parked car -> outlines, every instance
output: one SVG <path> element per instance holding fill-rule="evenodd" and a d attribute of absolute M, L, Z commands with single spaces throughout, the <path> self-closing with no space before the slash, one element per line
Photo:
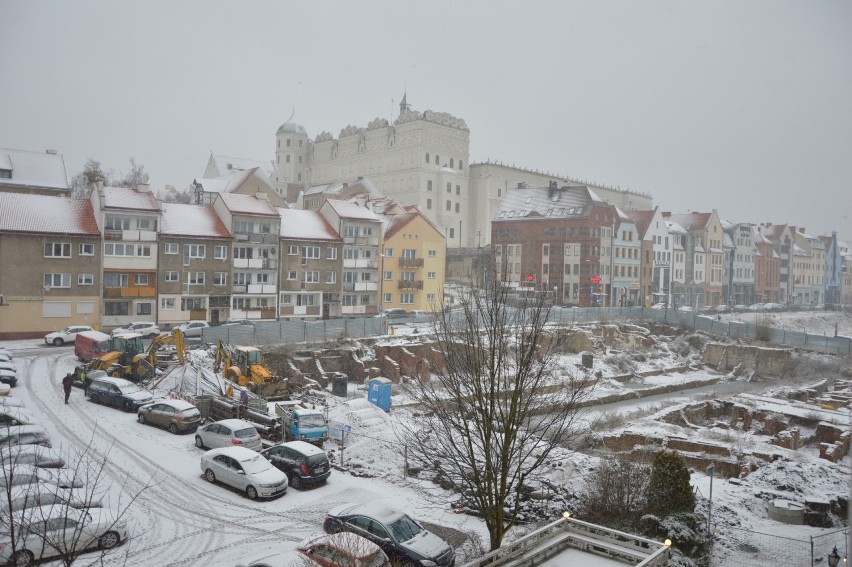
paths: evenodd
<path fill-rule="evenodd" d="M 296 547 L 296 552 L 303 558 L 307 558 L 322 567 L 390 567 L 390 560 L 378 545 L 363 537 L 351 532 L 330 534 L 304 541 Z"/>
<path fill-rule="evenodd" d="M 764 308 L 767 310 L 775 311 L 779 311 L 783 309 L 784 306 L 782 304 L 778 303 L 769 302 L 764 304 Z"/>
<path fill-rule="evenodd" d="M 181 330 L 185 337 L 201 337 L 204 329 L 209 327 L 209 324 L 205 321 L 191 321 L 177 326 L 176 329 Z"/>
<path fill-rule="evenodd" d="M 133 322 L 129 324 L 112 330 L 112 335 L 129 332 L 138 333 L 147 338 L 152 338 L 158 336 L 161 332 L 159 327 L 156 323 L 150 322 Z"/>
<path fill-rule="evenodd" d="M 245 492 L 250 499 L 255 499 L 261 497 L 274 497 L 286 492 L 288 483 L 286 475 L 273 466 L 266 458 L 256 452 L 241 446 L 230 446 L 206 451 L 201 458 L 201 469 L 206 479 L 212 483 L 219 481 Z"/>
<path fill-rule="evenodd" d="M 754 303 L 756 304 L 751 304 L 748 308 L 749 311 L 757 312 L 758 311 L 764 311 L 766 306 L 762 303 Z"/>
<path fill-rule="evenodd" d="M 224 323 L 219 326 L 231 326 L 244 325 L 254 327 L 254 322 L 250 320 L 246 319 L 240 319 L 238 320 L 234 320 Z"/>
<path fill-rule="evenodd" d="M 0 428 L 11 426 L 22 425 L 37 424 L 37 418 L 24 408 L 17 406 L 11 406 L 7 407 L 3 406 L 0 409 Z"/>
<path fill-rule="evenodd" d="M 34 444 L 35 445 L 42 445 L 47 447 L 51 447 L 50 439 L 45 429 L 39 425 L 30 424 L 4 427 L 0 427 L 0 444 L 5 449 L 9 446 Z"/>
<path fill-rule="evenodd" d="M 12 521 L 17 528 L 14 533 L 15 543 L 13 548 L 12 535 L 5 526 L 0 529 L 0 559 L 18 567 L 25 567 L 36 564 L 37 560 L 58 555 L 68 550 L 81 551 L 95 547 L 105 550 L 114 548 L 128 537 L 127 520 L 117 518 L 106 509 L 78 509 L 61 506 L 37 508 L 27 508 L 14 513 Z"/>
<path fill-rule="evenodd" d="M 743 304 L 738 304 L 734 306 L 733 310 L 736 312 L 743 312 L 748 310 L 748 306 L 747 306 Z"/>
<path fill-rule="evenodd" d="M 22 464 L 16 464 L 12 466 L 5 465 L 0 468 L 0 482 L 4 487 L 9 486 L 27 485 L 37 483 L 41 485 L 45 484 L 65 489 L 78 488 L 83 487 L 83 482 L 75 476 L 73 471 L 68 469 L 51 469 Z"/>
<path fill-rule="evenodd" d="M 665 303 L 657 303 L 653 305 L 652 304 L 651 309 L 661 310 L 664 309 L 667 309 L 667 304 Z"/>
<path fill-rule="evenodd" d="M 691 306 L 682 306 L 678 309 L 681 311 L 686 312 L 693 312 L 696 310 Z"/>
<path fill-rule="evenodd" d="M 61 346 L 69 342 L 75 342 L 78 333 L 95 330 L 90 326 L 70 326 L 60 331 L 53 332 L 46 335 L 44 339 L 46 344 L 51 344 L 55 346 Z"/>
<path fill-rule="evenodd" d="M 12 360 L 12 356 L 4 352 L 0 352 L 0 362 L 11 362 Z"/>
<path fill-rule="evenodd" d="M 10 361 L 0 361 L 0 369 L 4 369 L 9 370 L 13 372 L 17 372 L 17 368 L 16 364 Z"/>
<path fill-rule="evenodd" d="M 273 465 L 287 475 L 289 485 L 297 489 L 309 485 L 317 485 L 326 482 L 331 473 L 331 469 L 327 454 L 322 449 L 304 441 L 297 440 L 278 444 L 261 452 Z"/>
<path fill-rule="evenodd" d="M 388 319 L 400 319 L 409 317 L 408 313 L 405 309 L 399 308 L 393 308 L 387 309 L 383 312 L 384 317 Z"/>
<path fill-rule="evenodd" d="M 0 381 L 0 396 L 6 396 L 10 395 L 11 391 L 11 386 L 7 383 Z"/>
<path fill-rule="evenodd" d="M 453 548 L 444 540 L 426 529 L 407 515 L 376 502 L 364 504 L 342 504 L 329 511 L 324 520 L 323 528 L 327 533 L 352 532 L 368 539 L 381 547 L 391 560 L 411 563 L 418 565 L 453 566 L 455 562 L 455 553 Z"/>
<path fill-rule="evenodd" d="M 258 452 L 262 447 L 260 436 L 254 426 L 245 421 L 238 419 L 227 419 L 207 424 L 196 431 L 195 443 L 198 448 L 219 448 L 233 446 L 241 446 Z"/>
<path fill-rule="evenodd" d="M 74 508 L 97 508 L 101 506 L 101 501 L 97 499 L 88 499 L 86 494 L 78 495 L 74 491 L 47 484 L 40 484 L 36 490 L 28 484 L 18 484 L 7 488 L 4 492 L 4 497 L 0 499 L 0 510 L 8 517 L 9 512 L 19 510 L 44 506 L 66 506 Z"/>
<path fill-rule="evenodd" d="M 0 347 L 0 355 L 3 355 L 10 360 L 14 358 L 12 352 L 7 349 L 3 347 Z"/>
<path fill-rule="evenodd" d="M 2 396 L 4 397 L 0 397 L 0 408 L 9 407 L 25 407 L 25 403 L 19 398 L 15 398 L 7 396 Z"/>
<path fill-rule="evenodd" d="M 153 401 L 152 395 L 135 384 L 125 379 L 106 376 L 101 376 L 91 380 L 88 388 L 87 395 L 90 401 L 119 408 L 127 412 L 138 410 L 138 408 Z"/>
<path fill-rule="evenodd" d="M 4 368 L 0 368 L 0 383 L 4 384 L 10 387 L 16 386 L 17 382 L 17 376 L 15 370 L 11 370 Z"/>
<path fill-rule="evenodd" d="M 59 468 L 63 467 L 65 463 L 61 454 L 58 450 L 40 445 L 32 444 L 5 447 L 0 454 L 0 459 L 2 459 L 2 464 L 7 465 L 15 464 L 20 465 L 30 465 L 42 468 Z"/>
<path fill-rule="evenodd" d="M 160 400 L 138 408 L 137 416 L 139 423 L 155 425 L 166 429 L 175 434 L 187 431 L 195 431 L 201 422 L 201 415 L 197 407 L 190 403 L 182 400 Z"/>

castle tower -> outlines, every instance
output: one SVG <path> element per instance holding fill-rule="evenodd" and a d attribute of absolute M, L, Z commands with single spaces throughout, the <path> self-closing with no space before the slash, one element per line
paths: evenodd
<path fill-rule="evenodd" d="M 307 176 L 308 166 L 309 140 L 306 130 L 303 126 L 294 122 L 294 112 L 287 121 L 279 127 L 276 133 L 276 146 L 275 169 L 270 180 L 278 193 L 285 197 L 291 192 L 304 188 L 308 182 Z"/>

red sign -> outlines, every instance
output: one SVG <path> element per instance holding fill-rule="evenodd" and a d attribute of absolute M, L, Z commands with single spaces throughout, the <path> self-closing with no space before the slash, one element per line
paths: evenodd
<path fill-rule="evenodd" d="M 527 279 L 529 282 L 533 282 L 535 279 L 535 275 L 531 274 L 530 273 L 527 277 Z"/>
<path fill-rule="evenodd" d="M 594 283 L 599 283 L 600 281 L 600 277 L 597 275 L 593 275 L 591 278 L 591 282 Z"/>

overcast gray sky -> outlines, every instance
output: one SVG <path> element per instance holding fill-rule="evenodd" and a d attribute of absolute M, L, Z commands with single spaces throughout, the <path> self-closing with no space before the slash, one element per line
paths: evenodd
<path fill-rule="evenodd" d="M 656 205 L 675 212 L 716 210 L 730 221 L 792 223 L 819 234 L 833 230 L 852 240 L 852 1 L 605 1 L 499 2 L 494 0 L 413 2 L 361 0 L 353 2 L 89 1 L 0 0 L 0 147 L 39 150 L 55 148 L 64 154 L 73 176 L 90 156 L 111 169 L 127 171 L 130 156 L 146 167 L 154 187 L 170 184 L 182 189 L 203 172 L 210 151 L 240 157 L 272 160 L 275 130 L 294 111 L 312 138 L 325 129 L 336 136 L 348 124 L 363 126 L 377 116 L 393 119 L 404 90 L 414 109 L 448 112 L 466 120 L 471 132 L 471 161 L 494 160 L 652 194 Z"/>

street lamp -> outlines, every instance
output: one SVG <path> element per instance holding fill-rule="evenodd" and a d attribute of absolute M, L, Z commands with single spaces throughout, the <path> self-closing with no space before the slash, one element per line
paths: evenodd
<path fill-rule="evenodd" d="M 827 557 L 829 567 L 837 567 L 841 558 L 837 550 L 836 545 L 833 550 Z"/>

